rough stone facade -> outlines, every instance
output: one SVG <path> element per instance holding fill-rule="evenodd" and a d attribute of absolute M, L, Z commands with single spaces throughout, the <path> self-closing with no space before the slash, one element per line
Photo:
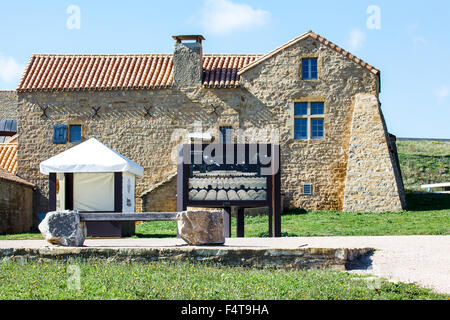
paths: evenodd
<path fill-rule="evenodd" d="M 33 200 L 33 187 L 31 184 L 20 181 L 23 180 L 5 171 L 0 168 L 0 234 L 5 234 L 26 232 L 30 231 L 32 224 L 33 210 L 32 206 Z"/>
<path fill-rule="evenodd" d="M 285 208 L 295 208 L 362 211 L 374 209 L 383 211 L 400 210 L 403 204 L 401 200 L 403 191 L 398 186 L 388 148 L 378 148 L 372 143 L 363 143 L 360 148 L 366 148 L 363 169 L 372 168 L 372 152 L 380 152 L 375 156 L 387 160 L 376 164 L 373 170 L 381 170 L 375 181 L 361 171 L 358 179 L 354 180 L 347 176 L 360 168 L 349 160 L 349 153 L 354 154 L 353 140 L 358 124 L 354 119 L 356 97 L 361 94 L 370 96 L 378 102 L 379 86 L 379 76 L 321 42 L 310 37 L 286 47 L 240 75 L 240 88 L 204 88 L 199 81 L 197 85 L 184 86 L 179 83 L 169 88 L 157 89 L 78 91 L 19 91 L 19 174 L 36 185 L 38 191 L 35 212 L 47 212 L 48 177 L 39 173 L 39 163 L 73 146 L 73 142 L 59 145 L 52 143 L 53 124 L 82 124 L 84 138 L 96 137 L 100 141 L 144 167 L 146 176 L 136 181 L 136 194 L 141 195 L 158 184 L 167 180 L 176 170 L 176 163 L 170 158 L 181 138 L 175 140 L 172 135 L 178 129 L 196 130 L 193 125 L 197 121 L 202 121 L 202 131 L 217 130 L 222 126 L 231 126 L 235 129 L 248 129 L 279 130 L 280 135 L 282 170 L 282 188 Z M 312 102 L 324 102 L 324 139 L 314 140 L 294 140 L 294 102 Z M 359 119 L 367 129 L 373 130 L 372 137 L 386 146 L 387 133 L 379 108 L 364 108 L 365 119 Z M 303 81 L 301 74 L 301 65 L 303 57 L 318 57 L 319 80 Z M 351 194 L 361 197 L 378 182 L 377 196 L 372 201 L 383 201 L 376 205 L 371 201 L 360 202 L 349 199 Z M 303 183 L 313 184 L 313 195 L 302 195 Z M 143 203 L 139 196 L 136 200 L 136 208 L 142 211 Z M 146 199 L 145 208 L 158 209 Z M 48 117 L 43 116 L 42 106 L 48 107 L 46 112 Z M 93 107 L 99 108 L 98 116 L 94 115 Z M 175 201 L 172 194 L 166 202 Z M 144 109 L 151 106 L 149 113 Z M 163 189 L 171 186 L 162 184 Z"/>
<path fill-rule="evenodd" d="M 401 178 L 396 161 L 394 151 L 389 150 L 390 138 L 386 133 L 385 124 L 380 111 L 379 102 L 375 95 L 366 94 L 356 95 L 352 122 L 349 155 L 346 178 L 343 211 L 357 211 L 361 210 L 373 212 L 382 212 L 389 208 L 394 211 L 400 211 L 406 204 L 404 194 L 398 191 L 398 186 L 402 186 Z"/>
<path fill-rule="evenodd" d="M 17 95 L 16 91 L 0 91 L 0 120 L 14 120 L 18 119 L 17 104 Z"/>
<path fill-rule="evenodd" d="M 177 212 L 176 194 L 177 196 L 177 186 L 176 173 L 172 173 L 174 174 L 169 175 L 166 179 L 158 184 L 154 185 L 151 189 L 145 192 L 141 195 L 142 203 L 142 212 Z"/>

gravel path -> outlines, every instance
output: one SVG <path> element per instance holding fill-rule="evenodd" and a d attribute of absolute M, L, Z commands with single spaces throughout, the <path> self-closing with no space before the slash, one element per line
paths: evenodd
<path fill-rule="evenodd" d="M 437 292 L 450 294 L 450 236 L 381 236 L 379 237 L 300 237 L 271 239 L 267 238 L 230 238 L 226 240 L 225 247 L 254 248 L 296 248 L 303 247 L 326 248 L 364 248 L 368 247 L 377 249 L 372 256 L 358 264 L 354 264 L 348 272 L 363 274 L 369 274 L 390 279 L 390 280 L 416 284 L 420 286 L 430 288 Z M 87 247 L 171 247 L 185 245 L 182 239 L 89 239 L 84 242 Z M 41 240 L 11 240 L 9 241 L 0 241 L 0 248 L 41 248 L 46 246 L 46 242 Z"/>

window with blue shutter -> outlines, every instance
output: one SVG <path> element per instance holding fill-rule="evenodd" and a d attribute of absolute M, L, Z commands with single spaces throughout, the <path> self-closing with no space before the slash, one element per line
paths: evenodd
<path fill-rule="evenodd" d="M 231 144 L 232 142 L 232 127 L 221 127 L 220 130 L 222 135 L 221 139 L 223 144 Z"/>
<path fill-rule="evenodd" d="M 58 124 L 60 125 L 54 125 L 53 128 L 53 143 L 56 144 L 63 144 L 67 142 L 67 125 L 63 124 Z"/>
<path fill-rule="evenodd" d="M 305 80 L 313 80 L 318 78 L 318 67 L 317 58 L 306 58 L 302 59 L 302 79 Z"/>
<path fill-rule="evenodd" d="M 69 138 L 70 142 L 80 142 L 82 141 L 81 126 L 82 125 L 70 125 L 70 131 Z"/>

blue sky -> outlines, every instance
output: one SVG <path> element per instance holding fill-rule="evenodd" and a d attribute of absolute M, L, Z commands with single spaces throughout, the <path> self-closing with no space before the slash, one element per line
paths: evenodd
<path fill-rule="evenodd" d="M 450 1 L 444 0 L 427 1 L 357 0 L 338 1 L 334 0 L 297 1 L 239 0 L 151 1 L 130 0 L 126 1 L 79 0 L 65 1 L 23 1 L 17 0 L 0 3 L 0 90 L 15 89 L 31 54 L 36 53 L 172 53 L 173 47 L 172 34 L 201 34 L 205 35 L 204 53 L 266 53 L 310 29 L 322 35 L 353 53 L 381 70 L 382 82 L 381 102 L 389 131 L 400 137 L 450 138 L 450 6 Z M 72 4 L 80 12 L 69 9 Z"/>

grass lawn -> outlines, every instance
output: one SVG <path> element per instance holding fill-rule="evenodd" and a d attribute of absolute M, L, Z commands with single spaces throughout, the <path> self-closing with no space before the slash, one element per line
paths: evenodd
<path fill-rule="evenodd" d="M 333 211 L 302 211 L 287 213 L 282 216 L 282 231 L 284 236 L 371 236 L 394 235 L 450 235 L 450 195 L 432 194 L 418 194 L 407 192 L 407 200 L 410 211 L 379 213 L 348 213 Z M 138 225 L 136 229 L 136 237 L 176 237 L 176 222 L 170 221 L 164 222 L 151 222 Z M 245 237 L 251 237 L 267 236 L 268 222 L 268 216 L 245 217 Z M 236 219 L 232 219 L 232 236 L 236 236 Z"/>
<path fill-rule="evenodd" d="M 97 259 L 84 261 L 75 259 L 66 261 L 34 261 L 23 263 L 8 261 L 0 262 L 0 299 L 144 299 L 148 300 L 155 299 L 185 300 L 198 299 L 233 299 L 270 300 L 274 299 L 297 300 L 309 299 L 330 300 L 361 300 L 388 299 L 403 300 L 450 299 L 448 295 L 436 294 L 429 290 L 401 283 L 391 283 L 383 280 L 375 281 L 368 278 L 330 270 L 290 270 L 256 269 L 237 267 L 224 267 L 208 264 L 193 264 L 186 262 L 171 263 L 163 262 L 139 263 L 130 263 Z M 80 280 L 77 285 L 77 268 Z"/>
<path fill-rule="evenodd" d="M 408 211 L 380 213 L 348 213 L 333 211 L 301 211 L 287 213 L 282 216 L 282 231 L 284 236 L 371 236 L 394 235 L 450 235 L 450 195 L 436 194 L 419 194 L 407 192 Z M 172 221 L 142 223 L 137 226 L 135 237 L 148 238 L 176 237 L 176 222 Z M 258 237 L 267 235 L 268 221 L 268 216 L 245 217 L 245 237 Z M 39 232 L 10 235 L 0 235 L 0 240 L 35 239 L 43 239 Z M 232 236 L 236 236 L 236 220 L 232 219 Z"/>
<path fill-rule="evenodd" d="M 426 141 L 396 141 L 402 174 L 406 189 L 419 190 L 422 184 L 441 183 L 450 181 L 450 142 Z"/>

